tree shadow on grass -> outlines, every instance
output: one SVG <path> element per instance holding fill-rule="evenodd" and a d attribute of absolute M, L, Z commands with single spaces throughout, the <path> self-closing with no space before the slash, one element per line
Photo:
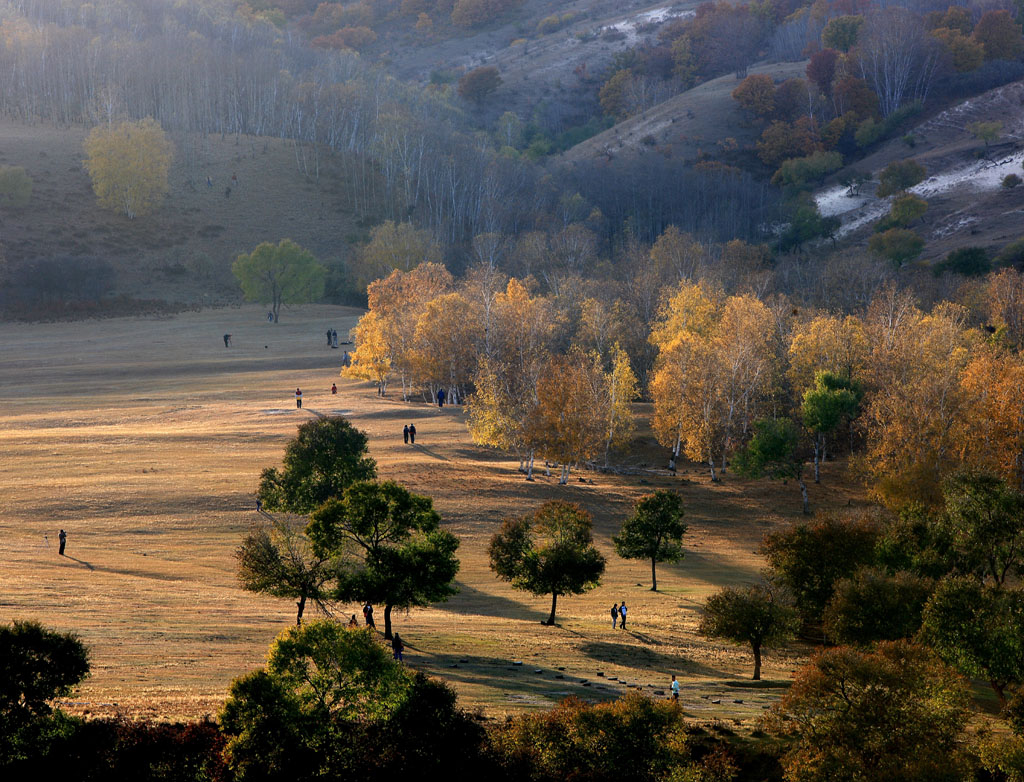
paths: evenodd
<path fill-rule="evenodd" d="M 700 663 L 681 655 L 663 654 L 642 646 L 599 641 L 593 641 L 582 644 L 579 648 L 581 652 L 594 660 L 602 663 L 695 675 L 721 677 L 726 675 L 720 670 Z"/>
<path fill-rule="evenodd" d="M 469 615 L 489 616 L 522 620 L 533 620 L 540 621 L 546 618 L 546 612 L 536 610 L 527 605 L 511 599 L 481 591 L 460 581 L 456 581 L 459 592 L 441 606 L 445 610 L 458 614 Z"/>

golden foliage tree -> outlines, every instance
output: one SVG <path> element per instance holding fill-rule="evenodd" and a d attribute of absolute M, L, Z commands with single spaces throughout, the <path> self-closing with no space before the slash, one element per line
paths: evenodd
<path fill-rule="evenodd" d="M 814 384 L 816 374 L 820 371 L 826 371 L 848 379 L 855 379 L 863 376 L 869 352 L 868 340 L 861 320 L 853 316 L 820 315 L 795 327 L 788 350 L 789 368 L 787 374 L 795 395 L 802 395 L 806 389 Z"/>
<path fill-rule="evenodd" d="M 84 143 L 84 149 L 87 156 L 84 164 L 92 180 L 94 190 L 101 205 L 124 214 L 130 219 L 150 212 L 168 191 L 168 175 L 173 153 L 172 144 L 158 123 L 152 117 L 135 122 L 124 121 L 116 126 L 100 126 L 93 129 Z"/>
<path fill-rule="evenodd" d="M 460 293 L 441 294 L 426 303 L 415 325 L 413 366 L 417 380 L 428 385 L 432 394 L 435 388 L 446 388 L 449 400 L 454 404 L 464 395 L 475 370 L 479 345 L 483 338 L 481 321 L 474 317 L 473 305 Z"/>
<path fill-rule="evenodd" d="M 385 395 L 391 372 L 392 360 L 391 348 L 386 336 L 385 320 L 379 312 L 370 311 L 360 318 L 352 333 L 356 347 L 351 356 L 351 364 L 341 370 L 341 375 L 348 378 L 367 380 L 377 384 L 378 395 Z"/>
<path fill-rule="evenodd" d="M 983 349 L 975 350 L 963 373 L 962 384 L 967 411 L 959 428 L 959 439 L 963 459 L 972 466 L 993 470 L 1013 486 L 1024 489 L 1024 358 L 1017 352 L 988 346 Z"/>
<path fill-rule="evenodd" d="M 396 223 L 392 221 L 386 221 L 372 229 L 370 242 L 362 248 L 358 255 L 359 277 L 367 283 L 385 277 L 395 270 L 406 272 L 421 264 L 427 263 L 440 265 L 442 261 L 440 246 L 429 231 L 415 228 L 411 223 Z"/>

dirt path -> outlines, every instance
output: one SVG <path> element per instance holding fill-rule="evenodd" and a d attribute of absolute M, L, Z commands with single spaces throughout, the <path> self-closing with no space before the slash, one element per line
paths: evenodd
<path fill-rule="evenodd" d="M 765 528 L 796 518 L 798 499 L 790 487 L 732 483 L 712 488 L 697 468 L 680 479 L 592 476 L 559 488 L 556 475 L 527 484 L 515 471 L 515 461 L 471 445 L 461 409 L 377 398 L 371 386 L 339 379 L 342 350 L 327 349 L 322 333 L 330 326 L 345 336 L 359 314 L 351 309 L 312 306 L 283 314 L 281 324 L 267 324 L 261 308 L 245 307 L 155 319 L 125 319 L 67 324 L 4 325 L 0 348 L 0 473 L 0 621 L 29 617 L 80 634 L 92 650 L 93 674 L 70 707 L 92 713 L 191 718 L 216 713 L 232 678 L 261 664 L 269 642 L 295 619 L 292 602 L 248 595 L 235 585 L 233 551 L 248 526 L 259 521 L 253 494 L 261 469 L 277 464 L 297 425 L 315 414 L 344 414 L 368 434 L 380 474 L 433 497 L 446 523 L 461 539 L 460 593 L 445 605 L 395 615 L 412 665 L 443 676 L 457 688 L 464 705 L 496 715 L 550 704 L 568 693 L 594 698 L 612 697 L 633 684 L 651 693 L 663 690 L 672 672 L 681 675 L 684 703 L 697 715 L 751 718 L 776 696 L 778 689 L 741 690 L 734 676 L 749 676 L 750 656 L 740 649 L 705 643 L 694 634 L 700 602 L 718 585 L 755 579 L 761 564 L 755 550 Z M 602 587 L 582 597 L 559 599 L 558 628 L 541 627 L 550 601 L 515 591 L 495 579 L 487 568 L 486 544 L 504 516 L 524 512 L 553 497 L 581 502 L 595 514 L 597 543 L 610 562 Z M 649 564 L 615 558 L 609 539 L 637 497 L 659 485 L 676 486 L 686 498 L 689 527 L 684 563 L 659 567 L 659 594 L 649 592 Z M 767 679 L 787 679 L 797 656 L 768 652 L 764 668 Z M 630 607 L 630 630 L 613 633 L 606 615 L 611 604 L 625 599 Z M 812 494 L 812 501 L 845 505 L 851 493 L 835 487 Z M 401 428 L 416 422 L 417 446 L 402 444 Z M 56 533 L 68 531 L 67 557 L 56 556 Z M 304 391 L 304 409 L 294 409 L 294 387 Z M 232 348 L 223 347 L 223 333 L 232 333 Z M 341 606 L 346 616 L 359 607 Z"/>

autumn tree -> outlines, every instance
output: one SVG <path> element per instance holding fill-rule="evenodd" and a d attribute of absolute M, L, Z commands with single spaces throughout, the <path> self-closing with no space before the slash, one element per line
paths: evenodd
<path fill-rule="evenodd" d="M 967 412 L 960 422 L 960 441 L 962 457 L 966 463 L 993 470 L 1017 490 L 1024 490 L 1024 358 L 1017 352 L 990 346 L 975 350 L 962 375 L 961 384 L 966 400 Z"/>
<path fill-rule="evenodd" d="M 866 367 L 870 349 L 862 320 L 854 316 L 819 315 L 794 327 L 788 350 L 788 376 L 794 390 L 799 393 L 816 383 L 816 376 L 819 371 L 829 372 L 848 381 L 862 376 Z"/>
<path fill-rule="evenodd" d="M 627 559 L 649 559 L 651 563 L 652 584 L 651 591 L 657 591 L 656 562 L 677 562 L 683 558 L 682 538 L 688 527 L 682 520 L 684 514 L 682 500 L 677 493 L 665 490 L 659 490 L 638 500 L 631 515 L 622 524 L 619 535 L 613 537 L 616 554 Z"/>
<path fill-rule="evenodd" d="M 985 300 L 987 304 L 988 315 L 992 323 L 1004 329 L 1008 340 L 1012 343 L 1018 345 L 1024 344 L 1024 274 L 1013 268 L 1004 268 L 989 276 L 985 284 Z"/>
<path fill-rule="evenodd" d="M 916 14 L 904 8 L 891 7 L 872 11 L 867 15 L 865 25 L 859 36 L 856 60 L 862 78 L 866 80 L 878 96 L 882 116 L 888 117 L 905 105 L 914 101 L 922 101 L 927 97 L 939 63 L 939 43 L 927 33 Z"/>
<path fill-rule="evenodd" d="M 481 66 L 466 73 L 458 82 L 457 91 L 460 97 L 478 105 L 484 103 L 498 88 L 503 81 L 497 68 L 493 66 Z"/>
<path fill-rule="evenodd" d="M 824 46 L 845 53 L 854 47 L 858 42 L 865 19 L 859 15 L 847 15 L 834 17 L 828 21 L 823 29 L 821 39 Z"/>
<path fill-rule="evenodd" d="M 392 347 L 388 339 L 387 324 L 381 313 L 371 311 L 362 316 L 351 333 L 356 346 L 350 357 L 350 366 L 342 368 L 340 373 L 343 377 L 370 381 L 376 383 L 378 396 L 385 396 L 391 374 L 392 364 Z"/>
<path fill-rule="evenodd" d="M 966 778 L 968 765 L 961 751 L 962 732 L 971 713 L 966 683 L 925 648 L 899 641 L 881 643 L 871 652 L 842 647 L 819 651 L 797 674 L 793 683 L 769 714 L 768 729 L 791 740 L 781 762 L 787 779 L 798 780 L 827 779 L 848 782 L 890 782 L 894 780 L 928 780 L 952 782 Z"/>
<path fill-rule="evenodd" d="M 300 426 L 297 435 L 286 447 L 282 470 L 267 468 L 262 472 L 257 495 L 267 509 L 306 514 L 311 512 L 329 499 L 340 497 L 347 487 L 356 482 L 372 479 L 376 473 L 376 463 L 367 454 L 367 436 L 341 416 L 316 418 Z"/>
<path fill-rule="evenodd" d="M 1022 28 L 1007 10 L 992 10 L 984 13 L 975 26 L 973 32 L 973 38 L 983 46 L 986 60 L 1011 60 L 1017 58 L 1024 49 L 1024 39 L 1022 39 Z"/>
<path fill-rule="evenodd" d="M 774 80 L 766 74 L 753 74 L 748 76 L 732 91 L 731 95 L 743 109 L 760 118 L 766 118 L 774 112 L 775 106 L 774 100 L 775 92 Z"/>
<path fill-rule="evenodd" d="M 115 126 L 96 126 L 83 144 L 86 155 L 85 166 L 93 182 L 93 188 L 101 205 L 123 214 L 130 219 L 146 214 L 153 210 L 168 190 L 168 175 L 174 148 L 157 121 L 150 117 L 136 122 L 123 122 Z"/>
<path fill-rule="evenodd" d="M 283 239 L 276 245 L 266 242 L 260 244 L 249 254 L 240 254 L 232 264 L 232 271 L 239 283 L 247 301 L 254 301 L 270 305 L 275 324 L 282 306 L 318 301 L 323 295 L 327 271 L 311 253 L 289 239 Z"/>
<path fill-rule="evenodd" d="M 296 599 L 296 624 L 301 625 L 307 601 L 323 612 L 328 613 L 332 601 L 329 586 L 339 575 L 345 566 L 341 557 L 315 553 L 308 537 L 289 520 L 275 517 L 269 525 L 254 527 L 245 537 L 235 553 L 239 580 L 244 590 L 280 598 Z"/>
<path fill-rule="evenodd" d="M 396 270 L 407 272 L 421 264 L 442 264 L 441 250 L 435 238 L 428 230 L 415 228 L 411 223 L 403 222 L 385 221 L 371 230 L 370 241 L 357 252 L 358 267 L 361 279 L 367 284 L 375 280 L 385 278 Z"/>
<path fill-rule="evenodd" d="M 317 553 L 324 557 L 349 555 L 354 561 L 349 571 L 339 574 L 334 594 L 336 599 L 366 601 L 384 605 L 385 638 L 391 638 L 391 617 L 393 609 L 427 605 L 443 601 L 456 592 L 453 582 L 460 565 L 455 555 L 459 542 L 453 534 L 440 528 L 440 518 L 429 497 L 414 494 L 392 481 L 381 482 L 363 481 L 351 484 L 341 497 L 327 501 L 312 513 L 307 531 Z"/>
<path fill-rule="evenodd" d="M 499 532 L 491 539 L 489 550 L 490 566 L 498 577 L 511 583 L 513 587 L 539 595 L 552 594 L 551 612 L 545 624 L 554 625 L 558 596 L 580 594 L 598 586 L 605 567 L 605 559 L 592 544 L 592 519 L 590 514 L 577 504 L 550 500 L 531 514 L 505 520 Z"/>
<path fill-rule="evenodd" d="M 433 397 L 435 388 L 446 388 L 449 401 L 455 405 L 463 398 L 475 372 L 479 346 L 484 337 L 482 326 L 470 301 L 460 293 L 441 294 L 427 302 L 416 322 L 413 340 L 413 373 L 419 382 L 427 384 Z"/>
<path fill-rule="evenodd" d="M 754 423 L 754 433 L 748 444 L 736 454 L 735 463 L 736 471 L 742 476 L 750 478 L 768 477 L 772 479 L 794 479 L 800 488 L 804 515 L 810 513 L 806 485 L 803 478 L 804 466 L 804 459 L 801 452 L 799 428 L 789 419 L 764 419 Z"/>
<path fill-rule="evenodd" d="M 804 394 L 801 409 L 803 424 L 812 435 L 814 444 L 814 483 L 820 483 L 820 465 L 826 458 L 827 435 L 834 434 L 841 424 L 850 422 L 856 417 L 863 392 L 859 383 L 823 370 L 816 375 L 814 388 L 808 389 Z"/>
<path fill-rule="evenodd" d="M 707 599 L 698 629 L 700 634 L 710 638 L 720 638 L 740 644 L 749 644 L 754 657 L 753 680 L 760 680 L 762 647 L 783 643 L 793 638 L 800 622 L 793 608 L 780 600 L 772 589 L 765 585 L 756 584 L 743 587 L 727 587 Z"/>
<path fill-rule="evenodd" d="M 611 348 L 611 369 L 604 376 L 604 393 L 601 406 L 605 414 L 601 417 L 605 427 L 604 450 L 604 462 L 607 467 L 611 450 L 624 447 L 629 444 L 636 427 L 636 422 L 631 403 L 639 396 L 639 384 L 632 368 L 630 357 L 617 341 Z"/>
<path fill-rule="evenodd" d="M 985 49 L 983 44 L 961 30 L 942 27 L 931 30 L 931 35 L 939 41 L 947 51 L 955 70 L 961 73 L 973 71 L 980 67 L 983 63 L 985 58 Z"/>
<path fill-rule="evenodd" d="M 875 194 L 880 197 L 886 197 L 907 190 L 925 179 L 926 175 L 926 170 L 914 160 L 905 160 L 895 161 L 887 165 L 879 175 L 879 185 Z"/>
<path fill-rule="evenodd" d="M 911 230 L 902 228 L 891 228 L 883 232 L 873 235 L 869 241 L 869 249 L 874 253 L 889 260 L 897 268 L 917 258 L 923 250 L 925 242 L 917 233 Z"/>

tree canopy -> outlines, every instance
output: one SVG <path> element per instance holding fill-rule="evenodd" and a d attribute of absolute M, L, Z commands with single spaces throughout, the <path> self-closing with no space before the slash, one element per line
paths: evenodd
<path fill-rule="evenodd" d="M 239 283 L 246 300 L 270 305 L 274 321 L 278 321 L 281 306 L 317 301 L 323 296 L 327 271 L 310 252 L 289 239 L 283 239 L 276 245 L 266 242 L 260 243 L 250 254 L 240 254 L 232 265 L 232 271 Z"/>
<path fill-rule="evenodd" d="M 633 514 L 624 521 L 618 535 L 612 538 L 618 556 L 629 559 L 647 559 L 651 560 L 652 590 L 657 592 L 656 562 L 676 562 L 683 558 L 682 538 L 688 527 L 682 520 L 684 514 L 682 499 L 677 493 L 666 490 L 659 490 L 644 497 L 636 504 Z"/>
<path fill-rule="evenodd" d="M 151 212 L 168 190 L 168 175 L 173 153 L 172 145 L 158 122 L 150 117 L 136 122 L 125 121 L 115 126 L 97 126 L 90 133 L 84 144 L 86 155 L 85 166 L 92 180 L 94 190 L 101 205 L 119 212 L 131 219 Z"/>

